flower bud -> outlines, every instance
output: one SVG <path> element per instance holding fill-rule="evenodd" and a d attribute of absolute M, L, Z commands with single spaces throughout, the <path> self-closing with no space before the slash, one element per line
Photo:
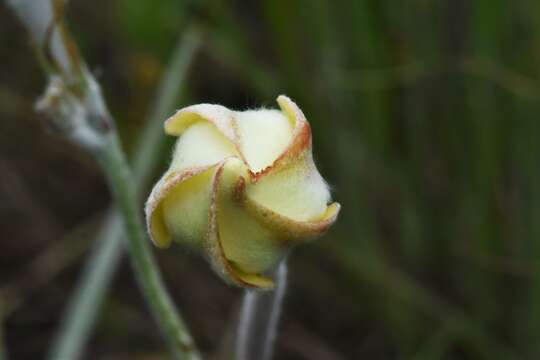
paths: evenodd
<path fill-rule="evenodd" d="M 330 190 L 313 163 L 310 126 L 301 110 L 287 96 L 279 96 L 277 101 L 282 111 L 265 109 L 236 112 L 219 105 L 201 104 L 187 107 L 179 111 L 165 122 L 165 133 L 178 137 L 170 167 L 154 187 L 146 204 L 147 227 L 152 240 L 158 247 L 168 247 L 173 239 L 203 249 L 213 267 L 226 281 L 240 286 L 258 288 L 272 288 L 273 282 L 269 275 L 291 247 L 305 240 L 313 239 L 324 233 L 335 221 L 340 208 L 338 203 L 330 203 Z"/>

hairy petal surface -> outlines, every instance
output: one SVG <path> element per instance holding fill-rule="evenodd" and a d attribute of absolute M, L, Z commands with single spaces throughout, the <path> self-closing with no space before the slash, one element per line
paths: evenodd
<path fill-rule="evenodd" d="M 161 205 L 163 209 L 163 221 L 171 235 L 175 238 L 194 245 L 204 236 L 208 227 L 208 214 L 210 206 L 212 188 L 211 183 L 215 167 L 213 167 L 195 176 L 188 178 L 182 182 L 171 188 L 170 192 L 165 196 Z"/>
<path fill-rule="evenodd" d="M 265 288 L 273 286 L 273 281 L 262 274 L 273 267 L 277 262 L 282 254 L 277 251 L 276 246 L 279 242 L 274 233 L 257 222 L 255 218 L 246 213 L 239 202 L 238 191 L 238 184 L 243 182 L 248 175 L 248 169 L 238 158 L 228 158 L 216 170 L 213 181 L 214 185 L 212 203 L 210 211 L 210 225 L 207 240 L 208 247 L 214 267 L 228 280 L 242 286 Z"/>
<path fill-rule="evenodd" d="M 234 112 L 220 105 L 206 104 L 200 104 L 187 107 L 178 111 L 166 121 L 164 127 L 167 134 L 175 136 L 179 136 L 192 125 L 200 121 L 207 121 L 211 123 L 228 139 L 235 144 L 238 142 L 233 123 L 234 121 Z"/>
<path fill-rule="evenodd" d="M 292 127 L 288 119 L 281 111 L 262 109 L 235 113 L 235 119 L 239 137 L 239 143 L 240 149 L 251 171 L 255 173 L 259 172 L 270 166 L 283 152 L 289 144 L 292 138 Z"/>
<path fill-rule="evenodd" d="M 236 112 L 219 105 L 202 104 L 183 108 L 165 122 L 165 130 L 169 135 L 179 136 L 170 168 L 155 186 L 145 208 L 150 236 L 157 246 L 166 247 L 174 239 L 202 248 L 213 267 L 226 281 L 240 286 L 265 289 L 273 287 L 273 280 L 268 276 L 287 252 L 300 241 L 314 239 L 326 231 L 336 219 L 340 209 L 339 203 L 330 203 L 329 187 L 316 169 L 312 156 L 311 129 L 301 110 L 285 95 L 277 99 L 282 111 L 265 109 Z"/>
<path fill-rule="evenodd" d="M 330 199 L 330 193 L 327 185 L 317 170 L 313 161 L 311 145 L 311 131 L 308 123 L 300 109 L 288 97 L 280 96 L 278 100 L 284 114 L 294 126 L 291 140 L 288 146 L 274 163 L 253 181 L 247 188 L 247 194 L 252 200 L 273 211 L 291 219 L 301 221 L 316 220 L 324 215 Z"/>
<path fill-rule="evenodd" d="M 169 246 L 171 242 L 173 234 L 178 235 L 194 235 L 198 232 L 195 229 L 175 230 L 176 226 L 172 223 L 178 221 L 186 225 L 182 217 L 189 216 L 193 221 L 189 225 L 196 225 L 201 223 L 201 221 L 195 221 L 196 216 L 195 212 L 187 216 L 183 211 L 183 204 L 173 205 L 169 202 L 167 208 L 170 212 L 172 210 L 176 215 L 165 214 L 163 205 L 169 194 L 172 194 L 178 200 L 183 201 L 182 196 L 189 201 L 187 206 L 191 205 L 195 210 L 204 207 L 204 192 L 199 192 L 204 179 L 210 167 L 191 168 L 180 171 L 168 171 L 158 182 L 153 189 L 146 204 L 145 209 L 148 231 L 151 239 L 156 246 L 164 248 Z M 201 179 L 198 180 L 192 179 L 202 174 Z M 201 201 L 195 205 L 191 201 Z M 191 239 L 191 236 L 186 236 L 185 239 Z M 191 192 L 197 190 L 197 194 Z M 187 234 L 181 234 L 184 230 Z"/>
<path fill-rule="evenodd" d="M 187 168 L 214 165 L 218 163 L 227 157 L 239 155 L 233 143 L 224 136 L 212 123 L 205 121 L 200 121 L 187 128 L 177 142 L 175 148 L 171 165 L 170 170 L 182 170 Z"/>

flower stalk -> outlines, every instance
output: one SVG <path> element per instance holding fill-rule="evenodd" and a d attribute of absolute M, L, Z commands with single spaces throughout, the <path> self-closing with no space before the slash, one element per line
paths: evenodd
<path fill-rule="evenodd" d="M 236 359 L 241 360 L 257 359 L 264 360 L 271 360 L 284 298 L 287 286 L 287 264 L 285 259 L 280 264 L 276 273 L 276 286 L 273 291 L 245 290 L 239 321 L 238 325 L 236 347 Z"/>

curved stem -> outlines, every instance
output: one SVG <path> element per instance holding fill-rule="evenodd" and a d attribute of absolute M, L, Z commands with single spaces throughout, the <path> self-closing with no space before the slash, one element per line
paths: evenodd
<path fill-rule="evenodd" d="M 111 211 L 97 238 L 96 247 L 86 265 L 75 292 L 71 297 L 58 332 L 51 348 L 48 358 L 52 360 L 71 359 L 79 359 L 93 327 L 101 304 L 106 295 L 113 276 L 123 253 L 123 237 L 125 233 L 121 218 L 117 211 Z M 146 121 L 146 126 L 141 132 L 140 138 L 135 147 L 135 155 L 133 159 L 133 174 L 137 192 L 141 193 L 148 184 L 149 175 L 158 163 L 154 160 L 160 157 L 164 149 L 165 138 L 163 134 L 161 119 L 174 110 L 174 106 L 186 77 L 187 71 L 201 42 L 200 31 L 196 28 L 192 27 L 184 33 L 179 41 L 160 83 L 154 105 Z"/>
<path fill-rule="evenodd" d="M 90 150 L 99 162 L 107 179 L 115 201 L 122 215 L 127 238 L 128 252 L 139 285 L 174 354 L 177 359 L 198 359 L 199 355 L 187 328 L 175 308 L 164 286 L 157 266 L 150 249 L 142 219 L 141 209 L 136 195 L 135 180 L 131 173 L 119 142 L 113 119 L 108 110 L 99 86 L 85 65 L 62 22 L 64 0 L 9 0 L 8 2 L 30 32 L 36 43 L 37 51 L 43 61 L 45 70 L 50 72 L 50 83 L 45 94 L 39 102 L 37 107 L 51 120 L 55 128 L 76 143 Z"/>
<path fill-rule="evenodd" d="M 133 178 L 130 173 L 127 163 L 115 132 L 111 132 L 103 148 L 96 152 L 96 157 L 101 165 L 105 174 L 117 205 L 122 214 L 128 241 L 128 252 L 138 282 L 144 294 L 152 312 L 177 358 L 199 359 L 199 355 L 187 328 L 183 321 L 177 312 L 163 284 L 158 268 L 152 255 L 143 225 L 140 207 L 137 200 Z"/>
<path fill-rule="evenodd" d="M 245 290 L 243 302 L 239 322 L 236 346 L 236 359 L 241 360 L 259 359 L 262 360 L 271 360 L 273 353 L 273 347 L 277 332 L 278 325 L 287 284 L 287 266 L 285 258 L 279 266 L 276 273 L 276 288 L 272 291 Z"/>

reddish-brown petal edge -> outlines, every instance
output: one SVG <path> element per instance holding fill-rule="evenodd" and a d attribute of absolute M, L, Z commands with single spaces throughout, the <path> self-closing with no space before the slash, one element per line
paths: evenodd
<path fill-rule="evenodd" d="M 235 187 L 235 199 L 243 206 L 245 210 L 267 228 L 279 234 L 279 238 L 286 242 L 293 241 L 314 239 L 324 234 L 336 220 L 341 207 L 339 203 L 335 202 L 327 206 L 325 211 L 317 220 L 304 221 L 296 220 L 280 214 L 266 207 L 249 197 L 246 192 L 244 179 L 240 178 Z"/>
<path fill-rule="evenodd" d="M 165 121 L 164 127 L 167 134 L 175 136 L 179 136 L 190 126 L 197 121 L 204 120 L 208 121 L 216 127 L 218 131 L 224 135 L 228 140 L 232 142 L 243 162 L 249 167 L 240 145 L 240 138 L 235 115 L 237 112 L 220 105 L 210 104 L 197 104 L 179 110 Z M 291 141 L 281 154 L 270 165 L 258 172 L 252 172 L 250 169 L 250 177 L 252 182 L 256 182 L 262 177 L 273 171 L 278 171 L 306 151 L 311 149 L 311 129 L 309 124 L 300 108 L 289 97 L 281 95 L 276 99 L 281 110 L 291 123 L 293 133 Z"/>
<path fill-rule="evenodd" d="M 219 234 L 219 225 L 217 219 L 218 205 L 218 200 L 220 189 L 219 183 L 226 163 L 228 159 L 224 159 L 218 166 L 214 174 L 212 181 L 212 191 L 209 214 L 209 223 L 208 232 L 206 236 L 206 244 L 211 263 L 215 270 L 226 280 L 238 286 L 249 288 L 264 289 L 270 289 L 274 287 L 274 283 L 272 279 L 258 274 L 251 274 L 243 272 L 226 258 Z"/>
<path fill-rule="evenodd" d="M 296 160 L 305 153 L 311 151 L 312 142 L 311 129 L 309 123 L 300 108 L 288 97 L 284 95 L 279 95 L 277 101 L 281 110 L 289 120 L 293 128 L 293 132 L 291 142 L 271 165 L 256 173 L 251 173 L 251 182 L 256 182 L 261 178 L 271 173 L 287 167 L 292 162 Z"/>
<path fill-rule="evenodd" d="M 162 228 L 158 230 L 155 227 L 155 216 L 159 216 L 162 215 L 160 206 L 161 202 L 172 189 L 179 184 L 187 179 L 206 171 L 215 165 L 211 165 L 209 166 L 188 168 L 180 171 L 173 171 L 163 177 L 154 187 L 145 205 L 145 210 L 147 229 L 153 243 L 158 247 L 163 248 L 167 248 L 170 244 L 172 240 L 172 236 L 168 232 L 162 218 L 161 220 L 156 220 L 161 222 L 159 226 Z M 163 239 L 158 239 L 157 232 L 163 232 Z"/>

